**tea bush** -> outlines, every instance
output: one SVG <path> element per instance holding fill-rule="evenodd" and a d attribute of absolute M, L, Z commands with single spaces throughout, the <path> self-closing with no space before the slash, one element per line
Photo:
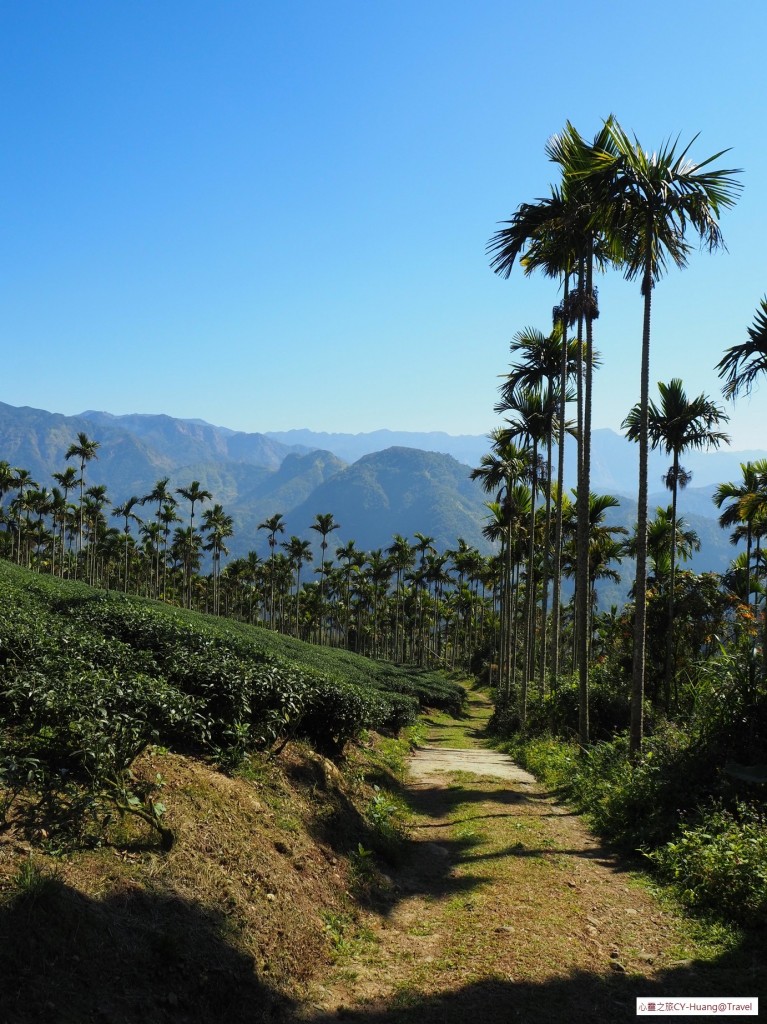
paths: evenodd
<path fill-rule="evenodd" d="M 0 584 L 4 593 L 4 613 L 0 622 L 0 735 L 4 757 L 0 762 L 0 814 L 6 814 L 24 787 L 73 806 L 79 799 L 110 800 L 161 829 L 157 802 L 132 779 L 131 766 L 148 744 L 154 743 L 188 754 L 214 759 L 227 768 L 236 767 L 253 749 L 275 750 L 294 736 L 308 739 L 317 749 L 331 756 L 339 753 L 346 742 L 368 728 L 395 733 L 415 718 L 420 705 L 433 700 L 442 706 L 460 706 L 464 691 L 441 674 L 382 666 L 347 652 L 328 652 L 256 629 L 120 595 L 97 593 L 80 584 L 54 580 L 0 562 Z"/>

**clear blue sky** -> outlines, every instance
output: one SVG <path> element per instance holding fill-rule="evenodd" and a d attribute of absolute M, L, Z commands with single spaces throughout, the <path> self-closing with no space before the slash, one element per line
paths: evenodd
<path fill-rule="evenodd" d="M 714 367 L 726 347 L 743 340 L 766 287 L 765 254 L 767 139 L 764 129 L 766 4 L 734 1 L 726 10 L 709 0 L 649 0 L 644 4 L 428 0 L 283 0 L 279 3 L 195 0 L 4 0 L 0 4 L 0 128 L 4 145 L 0 169 L 0 304 L 3 341 L 1 401 L 58 411 L 165 412 L 256 432 L 297 427 L 352 432 L 389 428 L 483 434 L 496 423 L 492 409 L 512 334 L 527 325 L 547 328 L 557 293 L 551 282 L 517 274 L 504 282 L 490 271 L 484 250 L 490 234 L 520 203 L 544 195 L 557 174 L 544 155 L 545 140 L 569 119 L 590 138 L 610 111 L 650 149 L 679 133 L 685 141 L 700 132 L 691 156 L 701 158 L 731 146 L 721 164 L 744 168 L 742 199 L 722 220 L 729 253 L 694 255 L 685 272 L 671 271 L 655 292 L 651 379 L 683 378 L 690 393 L 720 394 Z M 605 361 L 595 383 L 595 426 L 617 427 L 639 394 L 640 290 L 613 273 L 599 282 L 602 313 L 595 338 Z M 734 448 L 767 448 L 767 383 L 733 408 Z"/>

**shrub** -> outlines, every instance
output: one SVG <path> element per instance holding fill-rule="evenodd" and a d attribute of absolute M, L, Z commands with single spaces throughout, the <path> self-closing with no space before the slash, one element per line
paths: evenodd
<path fill-rule="evenodd" d="M 700 812 L 698 824 L 683 827 L 680 836 L 648 855 L 664 878 L 672 882 L 683 900 L 690 906 L 718 913 L 732 920 L 750 924 L 763 922 L 767 913 L 767 816 L 749 804 L 738 803 L 732 812 L 715 805 Z"/>

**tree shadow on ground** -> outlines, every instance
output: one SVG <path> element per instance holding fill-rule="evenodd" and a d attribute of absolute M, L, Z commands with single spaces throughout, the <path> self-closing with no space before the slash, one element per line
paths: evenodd
<path fill-rule="evenodd" d="M 633 1024 L 637 1019 L 637 999 L 664 1004 L 657 1017 L 667 1016 L 666 1001 L 672 1000 L 677 1003 L 697 996 L 716 1002 L 737 996 L 765 998 L 764 942 L 755 946 L 752 941 L 744 941 L 740 947 L 713 961 L 697 961 L 681 964 L 651 977 L 628 976 L 616 970 L 605 973 L 578 971 L 539 982 L 523 982 L 491 977 L 436 995 L 425 995 L 414 989 L 402 989 L 387 1003 L 358 1008 L 344 1008 L 331 1013 L 319 1013 L 302 1019 L 313 1024 L 343 1021 L 359 1024 L 464 1024 L 472 1019 L 487 1024 L 582 1024 Z M 720 1012 L 704 1016 L 675 1016 L 675 1020 L 716 1020 Z"/>
<path fill-rule="evenodd" d="M 491 802 L 503 805 L 514 806 L 528 804 L 532 806 L 548 803 L 550 797 L 544 792 L 536 792 L 531 789 L 512 789 L 500 788 L 498 779 L 493 779 L 487 787 L 472 783 L 470 788 L 463 784 L 433 785 L 413 784 L 403 795 L 413 812 L 424 817 L 442 817 L 449 814 L 457 807 L 475 803 L 479 804 Z"/>
<path fill-rule="evenodd" d="M 55 876 L 38 873 L 31 866 L 23 870 L 14 893 L 0 902 L 0 1023 L 5 1024 L 227 1024 L 282 1021 L 289 1008 L 265 978 L 259 977 L 254 960 L 231 941 L 232 930 L 225 914 L 196 905 L 170 892 L 152 893 L 128 883 L 121 891 L 101 900 L 86 897 Z"/>
<path fill-rule="evenodd" d="M 637 858 L 623 854 L 616 848 L 594 836 L 589 835 L 589 842 L 574 848 L 571 843 L 538 848 L 516 843 L 494 853 L 480 854 L 471 851 L 475 841 L 465 839 L 443 838 L 443 831 L 455 828 L 456 822 L 452 818 L 458 808 L 466 808 L 472 805 L 494 804 L 509 808 L 508 814 L 504 811 L 461 815 L 460 824 L 467 825 L 480 820 L 517 817 L 527 807 L 538 817 L 558 817 L 567 812 L 554 811 L 541 815 L 541 808 L 551 800 L 551 794 L 530 790 L 506 789 L 494 778 L 485 786 L 479 781 L 468 788 L 464 785 L 430 786 L 422 784 L 409 789 L 402 795 L 408 806 L 420 819 L 419 830 L 428 835 L 431 830 L 434 834 L 432 843 L 411 842 L 411 847 L 433 848 L 436 843 L 443 850 L 447 860 L 445 875 L 449 878 L 453 866 L 465 866 L 477 861 L 498 859 L 505 856 L 524 857 L 571 856 L 598 862 L 616 873 L 624 873 L 643 868 Z"/>

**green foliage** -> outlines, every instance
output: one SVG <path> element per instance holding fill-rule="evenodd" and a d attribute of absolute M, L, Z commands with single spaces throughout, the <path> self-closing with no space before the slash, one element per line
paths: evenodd
<path fill-rule="evenodd" d="M 524 742 L 519 739 L 508 741 L 502 744 L 504 750 L 511 755 L 514 759 L 548 786 L 558 789 L 563 787 L 566 781 L 571 778 L 573 771 L 579 760 L 580 750 L 577 744 L 559 740 L 551 736 L 541 735 Z"/>
<path fill-rule="evenodd" d="M 748 804 L 738 803 L 732 812 L 717 806 L 700 811 L 698 823 L 682 828 L 680 836 L 649 855 L 663 877 L 672 882 L 682 898 L 689 906 L 714 912 L 732 920 L 752 924 L 763 922 L 767 911 L 767 815 Z"/>
<path fill-rule="evenodd" d="M 641 758 L 630 759 L 627 735 L 620 734 L 584 749 L 550 735 L 516 736 L 502 745 L 513 757 L 587 813 L 594 828 L 621 849 L 646 853 L 662 876 L 675 884 L 687 904 L 748 925 L 758 921 L 767 907 L 767 835 L 761 765 L 767 748 L 767 691 L 751 649 L 746 646 L 720 650 L 716 656 L 698 667 L 680 698 L 689 712 L 682 724 L 655 720 L 653 733 L 646 739 Z M 549 701 L 556 711 L 570 695 L 566 684 Z M 594 690 L 599 695 L 600 680 L 596 679 Z M 549 720 L 557 717 L 548 706 Z"/>
<path fill-rule="evenodd" d="M 374 786 L 374 794 L 367 806 L 365 815 L 372 828 L 372 833 L 376 849 L 391 860 L 396 860 L 400 852 L 403 840 L 406 834 L 405 823 L 406 812 L 403 804 L 389 791 Z"/>

